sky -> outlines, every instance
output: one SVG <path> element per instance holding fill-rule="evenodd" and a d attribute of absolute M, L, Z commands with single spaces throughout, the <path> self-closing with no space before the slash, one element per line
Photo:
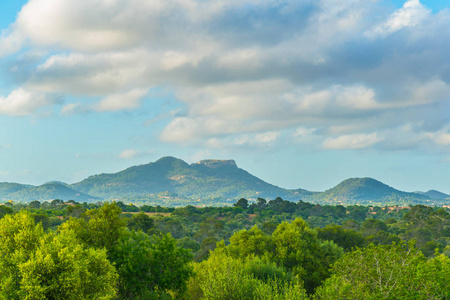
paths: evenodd
<path fill-rule="evenodd" d="M 39 185 L 54 180 L 74 183 L 94 174 L 117 172 L 130 166 L 152 162 L 164 156 L 174 156 L 192 164 L 202 159 L 234 159 L 239 167 L 268 182 L 284 188 L 302 188 L 315 191 L 323 191 L 350 177 L 372 177 L 400 190 L 413 191 L 434 189 L 450 194 L 450 3 L 442 0 L 157 0 L 16 0 L 0 2 L 0 180 Z"/>

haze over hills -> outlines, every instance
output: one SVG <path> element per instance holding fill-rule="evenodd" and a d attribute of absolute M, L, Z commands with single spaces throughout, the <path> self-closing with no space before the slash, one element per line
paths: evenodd
<path fill-rule="evenodd" d="M 426 192 L 415 192 L 417 193 L 428 197 L 434 199 L 443 199 L 450 198 L 450 195 L 434 190 L 430 190 Z"/>
<path fill-rule="evenodd" d="M 131 167 L 116 173 L 94 175 L 74 184 L 68 184 L 56 181 L 50 182 L 40 186 L 24 185 L 13 183 L 0 183 L 0 201 L 10 200 L 23 201 L 60 199 L 65 200 L 74 200 L 78 202 L 104 200 L 120 200 L 128 202 L 151 203 L 159 203 L 165 205 L 182 205 L 191 204 L 222 205 L 227 202 L 231 203 L 240 198 L 254 199 L 259 198 L 272 199 L 280 197 L 286 200 L 296 201 L 301 200 L 314 203 L 336 205 L 336 204 L 349 205 L 357 204 L 364 205 L 396 205 L 418 204 L 443 205 L 449 202 L 448 195 L 435 191 L 431 191 L 424 193 L 410 193 L 397 190 L 381 182 L 371 178 L 351 178 L 324 192 L 313 192 L 302 189 L 284 189 L 266 182 L 258 178 L 237 166 L 234 160 L 203 160 L 197 163 L 189 164 L 180 159 L 172 157 L 163 157 L 155 162 Z"/>
<path fill-rule="evenodd" d="M 14 183 L 0 183 L 0 200 L 7 200 L 22 201 L 29 202 L 35 200 L 44 201 L 53 199 L 74 200 L 78 202 L 88 202 L 96 200 L 100 200 L 100 198 L 88 195 L 78 191 L 74 190 L 65 184 L 55 182 L 51 182 L 39 186 L 25 185 Z"/>

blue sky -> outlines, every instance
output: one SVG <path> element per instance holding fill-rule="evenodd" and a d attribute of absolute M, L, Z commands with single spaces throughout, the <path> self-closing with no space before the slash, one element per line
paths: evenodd
<path fill-rule="evenodd" d="M 73 183 L 93 174 L 115 172 L 132 165 L 148 163 L 169 155 L 183 159 L 189 163 L 208 158 L 235 159 L 238 166 L 271 183 L 287 188 L 302 188 L 319 191 L 330 188 L 349 177 L 372 177 L 396 188 L 407 191 L 436 189 L 450 194 L 450 13 L 448 1 L 286 0 L 169 0 L 28 0 L 30 1 L 0 1 L 0 180 L 34 184 L 57 180 Z"/>

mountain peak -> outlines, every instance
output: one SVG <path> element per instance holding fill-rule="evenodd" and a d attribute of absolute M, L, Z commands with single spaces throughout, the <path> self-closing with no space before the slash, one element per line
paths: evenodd
<path fill-rule="evenodd" d="M 202 165 L 203 165 L 210 168 L 215 168 L 224 166 L 228 166 L 237 167 L 237 165 L 235 161 L 233 160 L 224 160 L 212 159 L 208 159 L 206 160 L 202 160 L 196 163 Z"/>
<path fill-rule="evenodd" d="M 443 199 L 450 198 L 450 195 L 446 194 L 436 190 L 430 190 L 427 192 L 416 192 L 418 193 L 425 196 L 429 197 L 433 199 Z"/>
<path fill-rule="evenodd" d="M 166 156 L 161 158 L 154 162 L 157 163 L 165 163 L 180 162 L 184 162 L 183 160 L 170 156 Z"/>
<path fill-rule="evenodd" d="M 357 177 L 355 178 L 349 178 L 341 182 L 339 185 L 349 185 L 349 184 L 361 186 L 385 187 L 389 187 L 387 185 L 375 179 L 369 177 L 365 177 L 359 178 L 361 177 Z"/>

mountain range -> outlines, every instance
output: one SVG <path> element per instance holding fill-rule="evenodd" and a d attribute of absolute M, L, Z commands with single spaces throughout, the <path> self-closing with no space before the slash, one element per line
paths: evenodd
<path fill-rule="evenodd" d="M 41 201 L 54 199 L 73 200 L 80 202 L 85 202 L 104 200 L 118 200 L 142 204 L 147 203 L 152 203 L 170 206 L 193 204 L 198 205 L 223 205 L 235 201 L 240 198 L 254 199 L 258 198 L 272 199 L 280 197 L 286 200 L 296 201 L 301 200 L 314 203 L 334 205 L 338 204 L 347 205 L 402 205 L 413 204 L 444 205 L 450 202 L 450 196 L 437 191 L 420 192 L 410 193 L 397 190 L 381 182 L 371 178 L 351 178 L 324 192 L 314 192 L 301 189 L 284 189 L 266 182 L 258 178 L 237 166 L 234 160 L 203 160 L 197 163 L 189 164 L 180 159 L 172 157 L 163 157 L 155 162 L 131 167 L 116 173 L 93 175 L 79 182 L 71 184 L 56 181 L 37 186 L 14 183 L 0 183 L 0 201 L 10 200 L 27 202 L 35 200 Z"/>

